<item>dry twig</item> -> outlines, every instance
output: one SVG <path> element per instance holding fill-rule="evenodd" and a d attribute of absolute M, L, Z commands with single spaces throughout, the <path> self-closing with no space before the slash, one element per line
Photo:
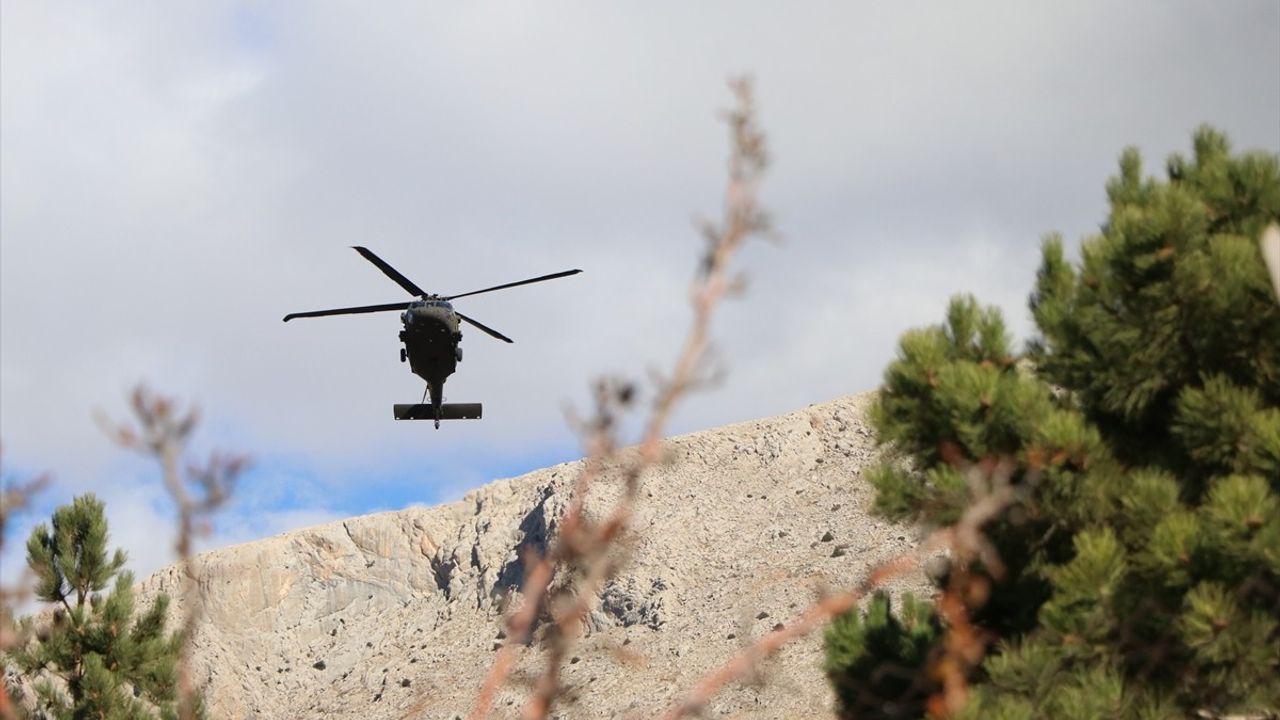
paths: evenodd
<path fill-rule="evenodd" d="M 42 475 L 30 480 L 13 483 L 6 481 L 0 471 L 0 553 L 4 547 L 10 519 L 16 514 L 29 506 L 33 497 L 49 483 L 49 476 Z M 0 586 L 0 653 L 22 645 L 27 638 L 14 621 L 13 609 L 25 599 L 29 590 L 25 577 L 16 587 Z M 5 682 L 0 678 L 0 720 L 7 720 L 17 716 Z"/>
<path fill-rule="evenodd" d="M 188 441 L 198 421 L 198 413 L 193 409 L 180 410 L 172 398 L 154 394 L 141 385 L 132 392 L 130 402 L 137 426 L 114 423 L 100 416 L 99 422 L 110 437 L 121 446 L 154 458 L 160 465 L 165 488 L 175 502 L 179 521 L 175 550 L 183 563 L 184 577 L 183 588 L 184 608 L 177 676 L 180 718 L 190 720 L 195 717 L 195 693 L 190 666 L 191 644 L 199 617 L 200 602 L 193 546 L 195 538 L 209 533 L 209 520 L 213 513 L 229 499 L 237 478 L 249 466 L 247 457 L 213 453 L 204 464 L 188 464 L 184 470 L 181 466 Z"/>
<path fill-rule="evenodd" d="M 962 707 L 967 691 L 967 671 L 982 659 L 986 644 L 968 620 L 969 610 L 985 602 L 984 579 L 968 570 L 974 559 L 981 559 L 989 573 L 999 574 L 1000 561 L 981 532 L 981 528 L 1011 505 L 1025 498 L 1038 480 L 1039 472 L 1033 470 L 1016 483 L 1011 482 L 1016 467 L 1009 459 L 978 463 L 966 469 L 974 499 L 957 524 L 933 532 L 919 547 L 876 567 L 856 589 L 821 599 L 795 621 L 767 634 L 703 677 L 683 699 L 668 708 L 662 718 L 671 720 L 700 713 L 708 701 L 725 685 L 742 676 L 793 639 L 806 635 L 832 618 L 854 609 L 863 597 L 886 582 L 919 566 L 924 558 L 943 548 L 948 548 L 953 569 L 948 587 L 938 600 L 940 611 L 947 623 L 944 653 L 933 669 L 943 684 L 943 694 L 931 700 L 930 711 L 934 716 L 944 716 Z"/>
<path fill-rule="evenodd" d="M 1003 562 L 981 529 L 1014 504 L 1026 501 L 1041 478 L 1041 470 L 1035 467 L 1018 477 L 1019 468 L 1011 457 L 987 458 L 964 468 L 970 489 L 970 506 L 953 528 L 949 545 L 949 572 L 947 585 L 936 604 L 945 626 L 942 655 L 932 664 L 932 674 L 942 683 L 942 692 L 929 699 L 928 710 L 932 717 L 946 717 L 961 711 L 967 699 L 969 673 L 983 658 L 990 641 L 970 620 L 971 613 L 985 604 L 989 594 L 991 580 L 1001 580 L 1006 572 Z M 980 563 L 982 572 L 973 570 Z"/>
<path fill-rule="evenodd" d="M 1264 230 L 1259 242 L 1266 266 L 1278 299 L 1280 299 L 1280 224 L 1271 223 Z"/>
<path fill-rule="evenodd" d="M 886 582 L 917 567 L 924 556 L 947 545 L 952 531 L 948 528 L 934 533 L 917 548 L 876 567 L 856 589 L 823 598 L 808 609 L 796 620 L 766 634 L 754 643 L 740 651 L 717 669 L 703 676 L 683 699 L 670 707 L 663 716 L 664 720 L 670 720 L 700 713 L 705 704 L 725 685 L 749 672 L 762 660 L 768 657 L 792 640 L 806 635 L 832 618 L 852 610 L 867 593 Z"/>
<path fill-rule="evenodd" d="M 617 413 L 631 404 L 636 390 L 628 383 L 601 381 L 596 386 L 596 415 L 584 428 L 588 457 L 574 483 L 573 496 L 561 520 L 557 541 L 547 556 L 534 561 L 522 589 L 523 604 L 510 620 L 508 635 L 484 681 L 471 714 L 472 719 L 487 717 L 496 693 L 507 677 L 517 645 L 527 642 L 557 567 L 577 580 L 563 585 L 546 604 L 553 618 L 546 636 L 548 646 L 544 672 L 537 680 L 523 714 L 528 719 L 545 718 L 560 691 L 559 671 L 601 588 L 617 569 L 610 550 L 626 532 L 644 471 L 661 460 L 661 442 L 673 410 L 686 394 L 710 380 L 706 367 L 710 323 L 718 302 L 740 284 L 728 275 L 729 262 L 747 238 L 769 231 L 769 221 L 757 202 L 757 185 L 767 164 L 764 137 L 756 125 L 754 103 L 749 80 L 731 82 L 739 106 L 725 114 L 733 136 L 723 220 L 720 226 L 705 224 L 702 229 L 707 245 L 691 290 L 694 319 L 669 377 L 659 380 L 657 396 L 636 451 L 622 469 L 623 493 L 604 522 L 593 523 L 584 514 L 585 499 L 607 460 L 614 456 L 617 446 L 615 434 Z"/>

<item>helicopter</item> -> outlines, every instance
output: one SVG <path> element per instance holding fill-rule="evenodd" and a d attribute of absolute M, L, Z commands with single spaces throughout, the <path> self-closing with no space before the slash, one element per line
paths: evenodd
<path fill-rule="evenodd" d="M 501 333 L 455 310 L 450 302 L 455 299 L 573 275 L 583 271 L 574 269 L 454 295 L 443 296 L 426 292 L 364 246 L 352 246 L 358 253 L 417 299 L 413 301 L 286 314 L 284 322 L 297 318 L 393 311 L 401 311 L 401 320 L 404 326 L 398 337 L 405 345 L 400 350 L 400 361 L 409 363 L 411 371 L 427 382 L 422 402 L 415 404 L 396 404 L 393 409 L 395 420 L 434 419 L 437 431 L 443 419 L 480 419 L 482 412 L 481 403 L 459 403 L 447 404 L 443 402 L 443 385 L 462 359 L 460 320 L 497 339 L 509 343 L 515 342 Z M 429 393 L 430 405 L 424 404 Z"/>

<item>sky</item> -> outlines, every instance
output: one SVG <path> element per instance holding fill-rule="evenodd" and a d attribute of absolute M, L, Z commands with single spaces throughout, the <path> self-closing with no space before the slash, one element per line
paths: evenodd
<path fill-rule="evenodd" d="M 126 394 L 139 381 L 201 409 L 192 458 L 217 450 L 251 455 L 254 462 L 202 545 L 208 549 L 359 514 L 448 501 L 481 484 L 580 456 L 565 410 L 586 411 L 593 377 L 644 378 L 670 363 L 689 321 L 688 286 L 701 243 L 695 223 L 721 208 L 728 138 L 717 111 L 732 105 L 726 78 L 751 75 L 773 161 L 760 193 L 783 239 L 749 244 L 735 262 L 749 290 L 719 308 L 713 335 L 727 378 L 679 407 L 671 429 L 680 433 L 781 413 L 875 387 L 904 329 L 939 322 L 949 297 L 965 291 L 1002 308 L 1019 343 L 1034 333 L 1026 307 L 1044 235 L 1059 231 L 1073 248 L 1106 218 L 1105 184 L 1123 147 L 1138 146 L 1152 175 L 1206 122 L 1226 131 L 1237 148 L 1280 152 L 1280 0 L 1034 3 L 654 2 L 107 3 L 7 0 L 0 7 L 0 442 L 6 483 L 47 472 L 54 482 L 11 527 L 0 578 L 15 579 L 29 528 L 76 495 L 92 491 L 105 500 L 113 538 L 142 576 L 172 561 L 172 510 L 153 463 L 111 445 L 93 417 L 128 418 Z M 576 267 L 582 275 L 457 301 L 459 310 L 515 339 L 511 346 L 464 328 L 465 359 L 444 390 L 449 401 L 485 403 L 481 422 L 394 423 L 390 405 L 420 399 L 423 383 L 399 363 L 396 313 L 280 322 L 286 312 L 403 301 L 406 294 L 348 247 L 364 244 L 428 291 L 451 294 Z"/>

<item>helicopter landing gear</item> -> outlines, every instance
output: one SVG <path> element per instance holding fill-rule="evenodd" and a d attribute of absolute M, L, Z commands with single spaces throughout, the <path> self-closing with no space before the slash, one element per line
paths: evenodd
<path fill-rule="evenodd" d="M 405 348 L 400 348 L 400 360 L 403 364 L 407 359 L 407 352 Z"/>
<path fill-rule="evenodd" d="M 463 350 L 460 345 L 455 347 L 455 354 L 457 362 L 461 362 L 463 358 Z"/>

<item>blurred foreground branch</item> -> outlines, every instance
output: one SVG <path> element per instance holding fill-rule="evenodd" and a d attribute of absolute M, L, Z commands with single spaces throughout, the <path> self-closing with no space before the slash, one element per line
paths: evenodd
<path fill-rule="evenodd" d="M 160 465 L 165 488 L 175 503 L 179 518 L 175 550 L 182 562 L 184 572 L 182 640 L 177 673 L 180 718 L 188 720 L 197 716 L 197 701 L 190 668 L 191 645 L 200 611 L 200 602 L 194 556 L 194 540 L 209 533 L 211 516 L 230 498 L 237 479 L 248 467 L 248 457 L 214 453 L 203 463 L 190 463 L 182 467 L 189 439 L 199 421 L 196 409 L 180 409 L 174 399 L 153 393 L 144 386 L 138 386 L 131 395 L 130 402 L 135 424 L 114 423 L 102 417 L 98 420 L 106 432 L 117 444 L 155 459 Z"/>
<path fill-rule="evenodd" d="M 33 497 L 49 483 L 49 476 L 42 475 L 30 480 L 11 482 L 6 478 L 0 464 L 0 556 L 4 550 L 9 524 L 13 516 L 30 506 Z M 15 621 L 14 608 L 28 597 L 29 591 L 25 580 L 19 580 L 16 586 L 11 587 L 0 584 L 0 654 L 19 646 L 27 639 Z M 0 677 L 0 720 L 7 720 L 18 717 L 4 680 Z"/>
<path fill-rule="evenodd" d="M 509 621 L 507 637 L 482 685 L 470 717 L 476 719 L 487 717 L 496 694 L 507 678 L 517 646 L 528 642 L 543 603 L 551 615 L 545 667 L 522 714 L 529 720 L 546 717 L 561 690 L 560 670 L 602 586 L 618 569 L 611 549 L 626 533 L 645 470 L 661 460 L 663 438 L 674 408 L 687 393 L 703 385 L 713 377 L 706 366 L 710 324 L 718 302 L 741 284 L 729 275 L 729 263 L 747 238 L 769 232 L 769 220 L 757 201 L 757 185 L 767 165 L 766 141 L 756 122 L 751 83 L 744 79 L 730 82 L 738 105 L 724 115 L 731 131 L 729 178 L 721 224 L 703 224 L 702 232 L 706 242 L 690 292 L 694 318 L 669 376 L 657 379 L 656 398 L 635 453 L 622 466 L 623 494 L 602 522 L 592 522 L 584 512 L 586 497 L 608 461 L 616 458 L 618 415 L 632 405 L 637 391 L 629 382 L 602 380 L 595 385 L 595 417 L 580 425 L 588 455 L 575 481 L 572 498 L 562 518 L 556 542 L 546 557 L 525 559 L 529 570 L 521 591 L 523 603 Z M 549 593 L 557 571 L 571 578 Z"/>
<path fill-rule="evenodd" d="M 1260 240 L 1263 256 L 1278 300 L 1280 300 L 1280 225 L 1271 222 L 1264 231 Z"/>
<path fill-rule="evenodd" d="M 700 714 L 713 696 L 726 684 L 749 673 L 755 666 L 793 640 L 806 635 L 833 618 L 853 610 L 868 593 L 900 575 L 918 569 L 927 557 L 945 549 L 952 567 L 948 585 L 936 603 L 948 624 L 943 655 L 933 665 L 934 673 L 942 685 L 942 693 L 930 699 L 930 715 L 943 718 L 961 709 L 967 692 L 966 673 L 982 659 L 986 643 L 968 620 L 974 608 L 986 602 L 985 577 L 969 570 L 974 563 L 981 563 L 988 573 L 998 578 L 1002 573 L 1000 560 L 982 532 L 982 527 L 1013 504 L 1027 498 L 1040 478 L 1037 470 L 1016 483 L 1012 482 L 1016 466 L 1010 458 L 999 458 L 963 467 L 974 500 L 956 523 L 931 533 L 918 547 L 875 567 L 855 589 L 822 598 L 793 621 L 767 634 L 706 675 L 684 697 L 663 714 L 665 720 Z"/>

